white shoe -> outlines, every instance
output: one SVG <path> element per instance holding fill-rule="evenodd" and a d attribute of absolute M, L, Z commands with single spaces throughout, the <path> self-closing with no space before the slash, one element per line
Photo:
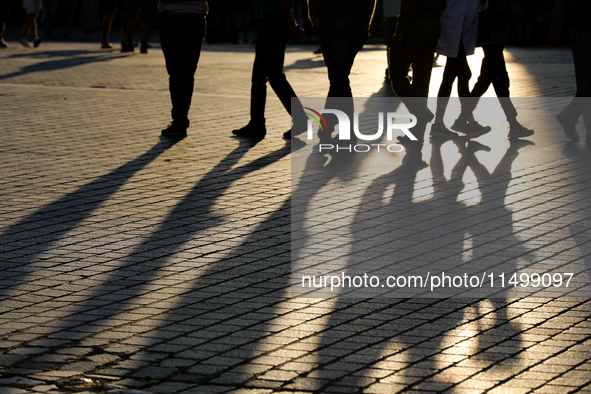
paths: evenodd
<path fill-rule="evenodd" d="M 21 45 L 23 45 L 25 47 L 30 47 L 28 40 L 25 38 L 21 38 L 19 41 Z"/>

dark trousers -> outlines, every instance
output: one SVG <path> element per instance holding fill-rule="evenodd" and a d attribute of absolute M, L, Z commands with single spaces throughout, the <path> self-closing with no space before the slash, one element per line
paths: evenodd
<path fill-rule="evenodd" d="M 575 69 L 576 84 L 577 88 L 576 96 L 570 104 L 562 111 L 566 115 L 576 124 L 581 116 L 583 116 L 588 142 L 591 137 L 591 42 L 591 32 L 570 29 L 570 33 L 572 50 Z"/>
<path fill-rule="evenodd" d="M 470 97 L 471 95 L 469 87 L 469 82 L 472 74 L 468 64 L 463 42 L 460 42 L 458 54 L 456 58 L 448 57 L 447 59 L 442 81 L 438 94 L 439 98 L 437 108 L 437 116 L 442 118 L 447 107 L 448 99 L 451 95 L 452 88 L 456 78 L 458 79 L 457 87 L 459 97 Z"/>
<path fill-rule="evenodd" d="M 286 46 L 289 39 L 289 30 L 279 16 L 273 15 L 268 15 L 262 18 L 255 50 L 255 57 L 252 74 L 251 97 L 251 104 L 250 109 L 251 123 L 260 126 L 265 126 L 265 109 L 267 93 L 267 80 L 287 111 L 293 116 L 294 125 L 303 130 L 306 126 L 306 116 L 299 100 L 294 100 L 294 110 L 292 114 L 292 98 L 298 97 L 287 80 L 283 70 Z"/>
<path fill-rule="evenodd" d="M 204 15 L 194 16 L 160 14 L 160 41 L 166 64 L 166 68 L 169 75 L 169 88 L 171 96 L 172 106 L 171 116 L 173 120 L 182 122 L 187 119 L 192 97 L 194 85 L 194 77 L 201 51 L 206 25 Z"/>
<path fill-rule="evenodd" d="M 506 67 L 504 56 L 504 45 L 483 45 L 484 57 L 482 61 L 480 73 L 477 82 L 473 88 L 471 94 L 475 99 L 470 101 L 470 107 L 462 109 L 472 112 L 478 103 L 478 98 L 482 97 L 492 84 L 509 123 L 515 121 L 517 117 L 517 112 L 509 97 L 510 79 Z"/>
<path fill-rule="evenodd" d="M 418 97 L 428 97 L 429 87 L 433 65 L 434 54 L 441 31 L 439 19 L 416 19 L 412 24 L 404 36 L 401 48 L 390 48 L 388 58 L 390 78 L 393 90 L 402 100 L 410 112 L 418 116 L 428 112 L 427 100 L 417 100 Z M 413 66 L 413 76 L 411 85 L 408 76 L 408 72 L 411 65 Z M 415 98 L 408 100 L 403 98 Z"/>
<path fill-rule="evenodd" d="M 330 85 L 326 104 L 326 108 L 331 109 L 338 109 L 349 115 L 349 119 L 353 119 L 354 106 L 350 84 L 349 76 L 357 53 L 361 50 L 368 39 L 368 28 L 364 23 L 353 20 L 343 19 L 329 19 L 327 20 L 321 20 L 319 35 L 322 51 L 327 68 Z M 337 124 L 336 117 L 328 116 L 326 118 L 328 124 L 332 127 Z M 337 100 L 338 103 L 330 98 L 351 98 L 352 99 L 350 100 Z"/>

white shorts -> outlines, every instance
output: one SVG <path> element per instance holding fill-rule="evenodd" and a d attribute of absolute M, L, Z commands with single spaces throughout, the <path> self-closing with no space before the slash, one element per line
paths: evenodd
<path fill-rule="evenodd" d="M 26 14 L 34 14 L 38 16 L 41 10 L 42 4 L 42 0 L 23 0 L 23 7 L 26 12 Z"/>

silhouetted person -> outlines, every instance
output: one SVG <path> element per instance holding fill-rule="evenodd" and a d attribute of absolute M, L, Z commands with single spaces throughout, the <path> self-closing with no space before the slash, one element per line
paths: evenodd
<path fill-rule="evenodd" d="M 283 69 L 286 46 L 289 39 L 298 39 L 305 38 L 305 33 L 297 24 L 291 11 L 293 7 L 294 0 L 262 0 L 261 5 L 261 22 L 255 49 L 255 57 L 252 74 L 250 114 L 250 121 L 246 126 L 232 131 L 234 135 L 259 139 L 264 138 L 266 134 L 265 117 L 264 118 L 267 90 L 267 80 L 285 108 L 293 117 L 295 134 L 305 131 L 307 118 L 301 105 L 292 114 L 291 99 L 296 95 L 286 78 Z M 283 134 L 285 138 L 290 138 L 292 129 Z"/>
<path fill-rule="evenodd" d="M 518 5 L 511 7 L 510 0 L 489 0 L 489 5 L 487 9 L 479 14 L 478 27 L 478 44 L 482 47 L 484 54 L 478 79 L 470 95 L 475 98 L 462 105 L 462 113 L 459 118 L 469 121 L 474 121 L 473 112 L 477 105 L 480 97 L 487 91 L 492 84 L 505 114 L 510 127 L 508 138 L 522 138 L 534 134 L 533 130 L 528 129 L 519 123 L 517 119 L 517 112 L 509 97 L 510 82 L 503 53 L 509 38 L 512 13 L 518 17 L 523 16 L 523 9 Z"/>
<path fill-rule="evenodd" d="M 330 84 L 326 108 L 339 109 L 349 115 L 349 119 L 353 119 L 354 106 L 349 78 L 350 72 L 357 54 L 369 40 L 369 31 L 377 0 L 308 0 L 310 20 L 318 33 Z M 345 105 L 335 105 L 331 98 L 352 98 Z M 334 128 L 336 121 L 333 116 L 326 116 L 329 128 Z"/>
<path fill-rule="evenodd" d="M 121 5 L 122 23 L 122 39 L 121 52 L 134 52 L 133 30 L 136 24 L 141 43 L 140 48 L 140 53 L 147 53 L 148 45 L 148 39 L 152 24 L 156 23 L 157 19 L 157 11 L 158 2 L 155 0 L 122 0 Z M 184 4 L 190 4 L 194 2 L 185 0 Z"/>
<path fill-rule="evenodd" d="M 397 24 L 398 17 L 400 13 L 401 3 L 402 0 L 383 0 L 383 33 L 384 43 L 389 51 L 390 46 L 390 42 L 395 32 Z M 389 80 L 389 70 L 390 69 L 386 68 L 385 75 L 386 80 Z"/>
<path fill-rule="evenodd" d="M 0 0 L 0 48 L 7 48 L 7 44 L 4 39 L 4 34 L 7 22 L 9 18 L 11 7 L 10 0 Z"/>
<path fill-rule="evenodd" d="M 573 141 L 578 142 L 579 138 L 575 127 L 580 117 L 583 116 L 586 132 L 586 143 L 591 145 L 591 110 L 588 97 L 591 97 L 591 26 L 589 22 L 591 15 L 591 0 L 573 0 L 573 16 L 570 25 L 570 35 L 575 71 L 577 93 L 572 102 L 557 115 L 557 119 L 563 128 L 567 137 Z M 560 41 L 560 34 L 564 0 L 555 0 L 553 9 L 552 30 L 548 41 L 556 46 Z M 588 99 L 580 99 L 584 97 Z"/>
<path fill-rule="evenodd" d="M 467 61 L 467 56 L 474 54 L 477 38 L 478 14 L 479 6 L 486 6 L 487 0 L 447 0 L 446 5 L 441 17 L 441 26 L 442 30 L 437 48 L 437 52 L 447 57 L 443 78 L 438 94 L 438 101 L 435 121 L 430 132 L 431 137 L 454 138 L 458 136 L 446 128 L 443 121 L 448 102 L 454 81 L 458 79 L 457 86 L 459 97 L 471 97 L 469 83 L 471 76 L 471 71 Z M 492 128 L 482 126 L 473 120 L 459 119 L 452 125 L 452 130 L 462 132 L 470 138 L 474 138 L 489 132 Z"/>
<path fill-rule="evenodd" d="M 25 10 L 25 17 L 23 25 L 22 35 L 19 42 L 26 47 L 30 47 L 28 40 L 29 33 L 32 33 L 34 41 L 34 47 L 38 47 L 40 45 L 41 41 L 38 34 L 37 19 L 41 10 L 42 4 L 42 0 L 23 0 L 23 7 Z"/>
<path fill-rule="evenodd" d="M 193 0 L 188 2 L 169 0 L 161 0 L 158 10 L 160 14 L 160 41 L 166 64 L 166 68 L 169 75 L 169 87 L 172 104 L 172 121 L 162 132 L 162 136 L 181 137 L 186 136 L 186 131 L 189 125 L 188 114 L 192 98 L 194 83 L 194 76 L 197 66 L 205 33 L 205 18 L 207 14 L 208 6 L 206 0 Z"/>
<path fill-rule="evenodd" d="M 440 16 L 446 0 L 403 0 L 395 32 L 390 42 L 389 54 L 388 58 L 390 78 L 393 90 L 402 99 L 409 111 L 417 117 L 417 125 L 411 130 L 419 141 L 423 141 L 426 124 L 433 119 L 433 114 L 427 106 L 427 100 L 417 100 L 418 97 L 428 97 L 429 87 L 433 65 L 435 51 L 441 32 Z M 413 69 L 412 85 L 409 80 L 408 74 L 411 64 Z M 403 98 L 412 98 L 407 101 Z"/>
<path fill-rule="evenodd" d="M 111 31 L 112 23 L 114 19 L 116 3 L 115 0 L 100 0 L 100 6 L 102 18 L 101 23 L 101 49 L 109 49 L 113 47 L 109 39 L 109 36 Z"/>

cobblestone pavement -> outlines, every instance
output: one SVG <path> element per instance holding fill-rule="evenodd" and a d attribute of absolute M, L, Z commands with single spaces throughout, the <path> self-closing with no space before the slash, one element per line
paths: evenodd
<path fill-rule="evenodd" d="M 580 298 L 433 299 L 331 299 L 290 297 L 290 241 L 291 147 L 281 137 L 291 120 L 271 93 L 267 111 L 268 137 L 257 144 L 231 137 L 230 131 L 247 123 L 252 46 L 206 45 L 199 65 L 188 138 L 176 142 L 158 138 L 160 130 L 169 120 L 169 100 L 163 56 L 157 45 L 146 55 L 99 50 L 95 43 L 48 43 L 35 50 L 12 46 L 0 52 L 0 275 L 0 392 L 12 394 L 33 392 L 270 393 L 386 393 L 405 392 L 496 393 L 546 393 L 591 392 L 591 300 Z M 539 232 L 565 227 L 568 236 L 528 239 L 528 247 L 578 260 L 584 269 L 591 264 L 589 186 L 590 156 L 585 143 L 569 143 L 554 124 L 530 138 L 536 147 L 523 147 L 509 176 L 522 193 L 506 208 L 534 213 L 519 222 Z M 514 97 L 574 97 L 573 67 L 568 49 L 510 48 L 507 55 Z M 311 54 L 311 47 L 292 47 L 286 57 L 286 75 L 300 96 L 323 97 L 329 88 L 321 56 Z M 382 47 L 370 46 L 358 56 L 351 78 L 354 95 L 376 97 L 392 95 L 384 83 L 385 53 Z M 478 141 L 493 147 L 506 145 L 506 138 L 492 132 Z M 519 180 L 533 182 L 541 188 L 524 193 Z M 440 62 L 434 71 L 434 90 L 443 71 Z M 479 58 L 470 60 L 477 75 Z M 535 121 L 524 111 L 524 124 Z"/>

